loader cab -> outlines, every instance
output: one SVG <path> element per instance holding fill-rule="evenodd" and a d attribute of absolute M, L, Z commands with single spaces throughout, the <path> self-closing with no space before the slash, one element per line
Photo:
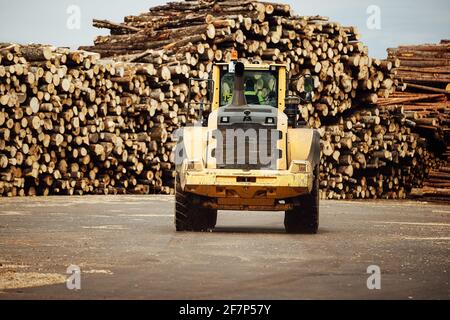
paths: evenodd
<path fill-rule="evenodd" d="M 245 98 L 249 107 L 254 107 L 269 106 L 276 109 L 284 110 L 284 97 L 286 94 L 286 69 L 284 65 L 274 64 L 271 65 L 254 63 L 256 64 L 244 64 L 244 70 L 243 77 Z M 225 107 L 232 102 L 235 86 L 235 67 L 239 62 L 233 61 L 230 63 L 218 63 L 213 66 L 212 75 L 214 86 L 214 92 L 212 96 L 212 111 Z"/>
<path fill-rule="evenodd" d="M 288 125 L 295 128 L 302 125 L 299 118 L 299 107 L 303 104 L 309 103 L 312 99 L 312 92 L 314 88 L 314 82 L 312 77 L 308 75 L 299 77 L 294 79 L 289 79 L 285 64 L 259 64 L 244 64 L 244 71 L 243 76 L 245 101 L 250 111 L 270 107 L 284 114 L 288 117 Z M 235 86 L 235 67 L 238 62 L 233 61 L 230 63 L 218 63 L 213 66 L 212 74 L 211 112 L 228 106 L 232 103 Z M 289 95 L 289 83 L 292 81 L 300 81 L 302 88 L 303 88 L 300 96 Z"/>

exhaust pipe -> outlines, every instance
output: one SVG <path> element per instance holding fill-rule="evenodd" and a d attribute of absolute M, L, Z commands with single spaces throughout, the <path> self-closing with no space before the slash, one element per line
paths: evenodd
<path fill-rule="evenodd" d="M 235 66 L 235 70 L 234 87 L 233 97 L 231 105 L 236 107 L 243 106 L 247 105 L 247 103 L 244 91 L 244 70 L 245 68 L 243 63 L 241 62 L 237 62 Z"/>

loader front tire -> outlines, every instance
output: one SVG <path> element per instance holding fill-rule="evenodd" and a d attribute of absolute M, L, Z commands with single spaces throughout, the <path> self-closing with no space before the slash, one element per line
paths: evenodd
<path fill-rule="evenodd" d="M 319 169 L 318 167 L 313 171 L 315 172 L 313 186 L 311 193 L 297 197 L 300 205 L 296 206 L 291 210 L 286 211 L 284 222 L 286 233 L 297 234 L 301 233 L 310 234 L 316 234 L 319 226 Z"/>
<path fill-rule="evenodd" d="M 203 208 L 194 202 L 197 200 L 195 195 L 182 191 L 178 178 L 176 182 L 175 201 L 175 223 L 176 231 L 191 231 L 202 232 L 209 231 L 215 227 L 217 218 L 217 210 L 207 209 Z"/>

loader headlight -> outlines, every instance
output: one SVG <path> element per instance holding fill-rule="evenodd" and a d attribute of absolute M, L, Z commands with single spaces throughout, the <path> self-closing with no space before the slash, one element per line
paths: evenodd
<path fill-rule="evenodd" d="M 230 119 L 228 116 L 225 116 L 221 117 L 221 123 L 229 123 Z"/>
<path fill-rule="evenodd" d="M 274 124 L 275 119 L 272 117 L 266 117 L 266 122 L 265 120 L 266 124 Z"/>

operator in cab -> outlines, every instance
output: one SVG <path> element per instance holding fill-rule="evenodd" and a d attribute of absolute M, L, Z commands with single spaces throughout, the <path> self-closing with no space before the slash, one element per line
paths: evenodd
<path fill-rule="evenodd" d="M 255 88 L 255 84 L 254 79 L 250 78 L 246 80 L 245 85 L 245 94 L 246 100 L 248 104 L 260 105 L 264 104 L 264 99 L 256 92 Z"/>

